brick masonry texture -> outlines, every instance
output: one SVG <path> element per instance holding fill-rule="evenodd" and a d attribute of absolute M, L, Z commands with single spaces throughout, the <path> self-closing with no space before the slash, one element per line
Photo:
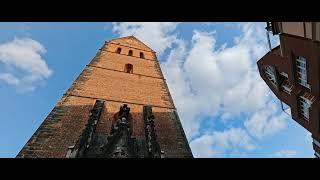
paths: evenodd
<path fill-rule="evenodd" d="M 85 68 L 64 95 L 16 157 L 58 157 L 62 158 L 66 157 L 68 147 L 74 145 L 79 138 L 89 118 L 90 111 L 94 104 L 96 99 L 101 99 L 105 100 L 104 108 L 97 126 L 96 133 L 109 134 L 114 115 L 124 103 L 128 104 L 132 118 L 133 132 L 132 136 L 141 139 L 145 138 L 143 118 L 143 105 L 151 105 L 154 116 L 158 142 L 166 157 L 193 157 L 179 119 L 167 86 L 154 52 L 148 47 L 134 37 L 131 36 L 123 38 L 115 39 L 105 43 L 104 45 L 90 63 Z M 133 73 L 128 73 L 124 72 L 124 66 L 129 63 L 133 65 Z M 133 51 L 133 56 L 128 56 L 129 49 Z M 116 50 L 121 47 L 121 53 L 117 55 Z M 140 58 L 141 51 L 144 55 L 144 58 Z"/>

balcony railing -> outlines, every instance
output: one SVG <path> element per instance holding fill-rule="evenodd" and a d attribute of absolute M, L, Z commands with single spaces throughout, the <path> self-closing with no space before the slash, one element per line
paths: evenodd
<path fill-rule="evenodd" d="M 281 87 L 282 87 L 282 90 L 288 94 L 291 94 L 292 88 L 293 90 L 294 85 L 292 84 L 287 80 L 285 80 Z"/>
<path fill-rule="evenodd" d="M 316 99 L 316 96 L 313 95 L 307 92 L 304 92 L 302 96 L 302 98 L 304 98 L 308 101 L 310 102 L 311 105 Z"/>

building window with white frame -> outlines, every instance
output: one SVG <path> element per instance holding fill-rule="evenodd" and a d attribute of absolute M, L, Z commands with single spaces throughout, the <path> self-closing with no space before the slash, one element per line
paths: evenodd
<path fill-rule="evenodd" d="M 300 113 L 308 122 L 309 120 L 309 110 L 311 106 L 311 102 L 309 100 L 302 96 L 300 96 L 299 101 L 299 105 Z"/>
<path fill-rule="evenodd" d="M 305 58 L 301 56 L 297 56 L 296 61 L 297 73 L 298 83 L 305 87 L 310 89 L 310 85 L 307 82 L 307 73 L 306 64 L 306 60 Z"/>
<path fill-rule="evenodd" d="M 265 74 L 269 81 L 270 81 L 276 86 L 277 86 L 276 71 L 274 67 L 270 65 L 267 65 L 265 68 Z"/>

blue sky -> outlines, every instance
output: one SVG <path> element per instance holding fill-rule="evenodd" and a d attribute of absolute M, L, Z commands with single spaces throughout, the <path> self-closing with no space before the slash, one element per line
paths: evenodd
<path fill-rule="evenodd" d="M 14 157 L 24 145 L 79 74 L 85 66 L 95 55 L 105 40 L 128 35 L 134 35 L 143 41 L 156 51 L 163 71 L 195 157 L 313 157 L 313 153 L 310 134 L 296 123 L 288 116 L 280 111 L 280 103 L 260 78 L 256 68 L 256 62 L 267 50 L 267 43 L 263 23 L 141 23 L 0 23 L 0 112 L 1 116 L 0 137 L 0 157 Z M 278 42 L 276 35 L 271 41 L 274 47 Z"/>

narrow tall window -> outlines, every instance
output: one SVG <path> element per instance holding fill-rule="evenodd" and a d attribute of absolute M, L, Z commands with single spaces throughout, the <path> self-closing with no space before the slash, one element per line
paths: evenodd
<path fill-rule="evenodd" d="M 307 120 L 309 120 L 309 109 L 311 106 L 311 102 L 307 99 L 302 96 L 300 96 L 299 99 L 299 107 L 301 115 Z"/>
<path fill-rule="evenodd" d="M 127 73 L 133 73 L 133 65 L 131 64 L 126 64 L 125 66 L 125 70 L 123 70 Z"/>
<path fill-rule="evenodd" d="M 140 58 L 144 58 L 144 55 L 141 51 L 140 54 Z"/>
<path fill-rule="evenodd" d="M 296 59 L 297 75 L 299 85 L 300 84 L 305 87 L 310 89 L 310 85 L 307 82 L 307 76 L 306 63 L 306 59 L 304 57 L 298 56 Z"/>
<path fill-rule="evenodd" d="M 121 52 L 121 48 L 117 48 L 117 49 L 116 53 L 120 54 Z"/>
<path fill-rule="evenodd" d="M 133 56 L 133 51 L 131 50 L 130 49 L 128 55 L 131 56 Z"/>
<path fill-rule="evenodd" d="M 277 86 L 276 71 L 274 67 L 270 65 L 267 65 L 265 68 L 265 74 L 269 81 L 270 81 L 276 86 Z"/>

